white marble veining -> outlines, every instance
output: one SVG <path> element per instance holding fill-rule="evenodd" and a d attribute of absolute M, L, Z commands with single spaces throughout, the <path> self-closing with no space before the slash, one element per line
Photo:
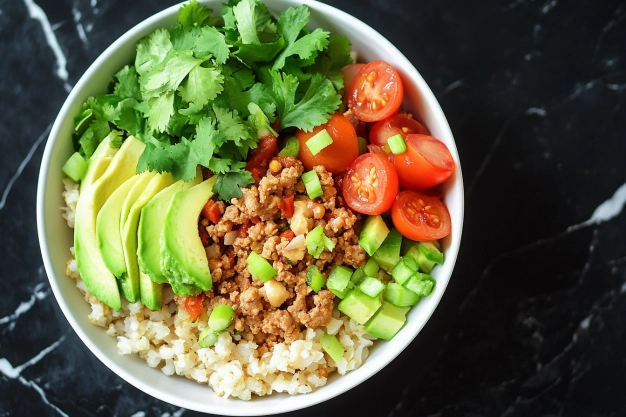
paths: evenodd
<path fill-rule="evenodd" d="M 27 312 L 34 306 L 36 302 L 45 299 L 50 293 L 49 288 L 47 284 L 42 282 L 35 287 L 34 291 L 29 300 L 21 302 L 13 313 L 7 316 L 0 318 L 0 325 L 15 321 L 19 317 L 23 314 Z"/>
<path fill-rule="evenodd" d="M 587 221 L 568 227 L 567 231 L 569 232 L 594 224 L 598 224 L 609 221 L 619 215 L 622 211 L 626 202 L 626 183 L 618 188 L 611 198 L 605 201 L 596 208 L 591 216 Z"/>

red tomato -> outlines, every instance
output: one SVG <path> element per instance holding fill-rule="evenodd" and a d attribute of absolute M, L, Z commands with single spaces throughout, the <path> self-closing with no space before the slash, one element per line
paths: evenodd
<path fill-rule="evenodd" d="M 358 157 L 350 166 L 344 175 L 343 184 L 343 196 L 348 206 L 352 209 L 363 214 L 374 215 L 383 213 L 389 209 L 393 203 L 394 199 L 398 192 L 398 178 L 394 168 L 385 156 L 373 153 L 367 153 Z"/>
<path fill-rule="evenodd" d="M 259 179 L 266 174 L 270 159 L 277 153 L 278 147 L 277 138 L 271 134 L 268 135 L 259 139 L 258 147 L 252 150 L 248 156 L 248 161 L 246 165 L 246 170 L 250 171 L 252 175 L 257 183 L 261 180 Z"/>
<path fill-rule="evenodd" d="M 312 132 L 305 132 L 299 129 L 295 135 L 299 141 L 299 151 L 298 158 L 307 170 L 311 170 L 316 165 L 323 165 L 331 173 L 336 174 L 346 170 L 349 165 L 358 157 L 358 141 L 354 127 L 350 121 L 340 113 L 333 114 L 328 122 L 320 126 L 314 128 Z M 306 145 L 306 141 L 324 129 L 326 130 L 334 142 L 314 156 Z"/>
<path fill-rule="evenodd" d="M 286 197 L 281 198 L 279 205 L 279 207 L 281 211 L 281 215 L 285 218 L 289 218 L 293 216 L 295 207 L 294 206 L 294 195 Z"/>
<path fill-rule="evenodd" d="M 409 114 L 402 113 L 398 113 L 389 117 L 374 124 L 370 131 L 369 137 L 370 143 L 375 144 L 380 146 L 384 146 L 389 138 L 397 134 L 401 134 L 406 139 L 407 134 L 419 134 L 430 135 L 430 131 L 423 125 L 417 121 Z"/>
<path fill-rule="evenodd" d="M 400 186 L 404 189 L 409 189 L 424 190 L 435 186 L 446 180 L 453 172 L 455 168 L 455 163 L 446 145 L 431 136 L 419 134 L 408 134 L 405 139 L 407 151 L 399 155 L 389 154 L 389 158 L 392 162 L 398 174 Z"/>
<path fill-rule="evenodd" d="M 399 75 L 395 69 L 387 63 L 379 60 L 368 63 L 358 72 L 347 92 L 348 106 L 357 118 L 366 122 L 375 122 L 390 116 L 398 110 L 402 102 L 403 96 L 403 85 Z"/>
<path fill-rule="evenodd" d="M 397 196 L 393 204 L 391 213 L 393 224 L 403 236 L 416 241 L 431 241 L 440 239 L 448 235 L 451 230 L 451 219 L 446 205 L 438 198 L 414 191 L 402 191 Z"/>
<path fill-rule="evenodd" d="M 209 199 L 203 208 L 201 212 L 202 216 L 213 223 L 217 224 L 221 218 L 221 212 L 219 207 L 213 199 Z"/>
<path fill-rule="evenodd" d="M 195 296 L 187 297 L 183 297 L 182 305 L 189 315 L 191 319 L 195 319 L 194 320 L 200 316 L 203 310 L 203 304 L 205 297 L 205 293 L 201 293 Z"/>
<path fill-rule="evenodd" d="M 356 75 L 366 64 L 352 64 L 344 67 L 340 70 L 341 72 L 344 83 L 344 88 L 347 90 L 350 86 Z"/>
<path fill-rule="evenodd" d="M 290 240 L 294 238 L 295 237 L 295 233 L 292 230 L 288 229 L 284 231 L 278 236 L 281 238 L 285 238 Z"/>

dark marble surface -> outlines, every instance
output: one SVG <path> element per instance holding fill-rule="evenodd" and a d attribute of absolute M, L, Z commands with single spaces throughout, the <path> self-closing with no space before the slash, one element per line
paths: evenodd
<path fill-rule="evenodd" d="M 405 352 L 373 378 L 337 398 L 292 415 L 468 416 L 626 416 L 626 214 L 622 210 L 626 196 L 626 1 L 505 0 L 495 1 L 331 0 L 332 4 L 358 17 L 388 37 L 414 63 L 438 97 L 456 138 L 466 183 L 466 213 L 461 252 L 450 285 L 432 319 Z M 72 85 L 106 46 L 136 23 L 174 2 L 167 0 L 0 0 L 0 150 L 0 416 L 198 416 L 150 397 L 121 380 L 97 360 L 79 340 L 60 311 L 50 289 L 43 267 L 36 236 L 35 211 L 36 178 L 48 129 Z"/>

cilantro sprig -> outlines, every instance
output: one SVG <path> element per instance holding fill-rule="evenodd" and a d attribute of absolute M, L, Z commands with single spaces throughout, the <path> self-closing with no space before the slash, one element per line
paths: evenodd
<path fill-rule="evenodd" d="M 134 65 L 127 65 L 116 74 L 107 94 L 89 98 L 75 121 L 75 147 L 85 157 L 90 157 L 100 142 L 113 131 L 120 138 L 134 135 L 147 145 L 137 167 L 138 172 L 150 170 L 171 172 L 175 179 L 189 180 L 195 177 L 199 165 L 208 168 L 219 177 L 213 189 L 223 201 L 242 196 L 240 187 L 254 182 L 252 176 L 245 168 L 248 155 L 258 145 L 258 129 L 257 115 L 250 115 L 249 105 L 262 111 L 270 122 L 279 119 L 280 129 L 301 129 L 307 131 L 326 122 L 341 105 L 341 96 L 337 93 L 343 86 L 340 68 L 352 62 L 349 40 L 342 36 L 332 36 L 322 29 L 308 30 L 310 11 L 306 5 L 291 7 L 275 18 L 259 0 L 232 0 L 222 5 L 219 18 L 194 0 L 179 8 L 178 21 L 171 29 L 159 29 L 138 42 Z"/>

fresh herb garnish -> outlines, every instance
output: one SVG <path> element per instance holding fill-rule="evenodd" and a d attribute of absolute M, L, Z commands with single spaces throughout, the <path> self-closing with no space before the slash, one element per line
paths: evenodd
<path fill-rule="evenodd" d="M 219 176 L 214 188 L 222 201 L 242 196 L 240 187 L 254 182 L 251 174 L 245 170 L 245 162 L 250 150 L 257 147 L 258 114 L 250 116 L 249 104 L 253 103 L 261 109 L 269 121 L 279 118 L 281 128 L 295 128 L 311 131 L 315 126 L 325 123 L 342 102 L 338 92 L 343 86 L 340 69 L 351 62 L 349 41 L 343 36 L 333 36 L 320 29 L 310 30 L 305 27 L 311 15 L 307 6 L 291 7 L 275 19 L 263 4 L 256 0 L 231 0 L 221 6 L 221 17 L 214 16 L 211 10 L 193 0 L 179 9 L 178 21 L 170 30 L 160 29 L 138 42 L 135 65 L 125 67 L 116 74 L 108 94 L 90 98 L 75 121 L 76 133 L 75 146 L 84 157 L 89 158 L 99 143 L 113 131 L 135 136 L 147 145 L 139 161 L 137 172 L 151 170 L 171 172 L 175 179 L 189 180 L 195 176 L 198 165 L 205 166 Z"/>

